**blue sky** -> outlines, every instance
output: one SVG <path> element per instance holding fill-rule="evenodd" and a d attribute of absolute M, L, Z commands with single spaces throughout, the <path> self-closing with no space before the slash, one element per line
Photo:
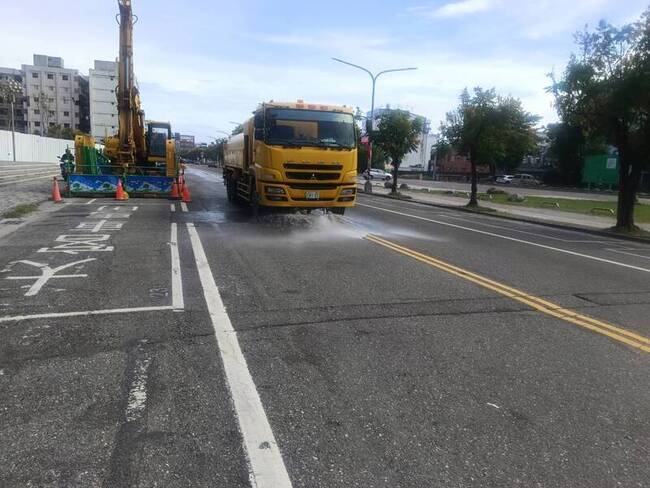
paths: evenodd
<path fill-rule="evenodd" d="M 445 113 L 456 105 L 459 93 L 466 86 L 495 87 L 499 93 L 520 97 L 526 109 L 543 117 L 542 124 L 556 120 L 550 97 L 544 92 L 550 70 L 561 71 L 574 47 L 572 33 L 603 18 L 617 24 L 634 21 L 648 5 L 648 0 L 514 0 L 404 1 L 331 0 L 327 2 L 238 0 L 228 2 L 204 0 L 133 0 L 135 13 L 141 18 L 135 28 L 135 69 L 147 118 L 171 121 L 175 130 L 194 135 L 206 142 L 220 130 L 231 131 L 230 121 L 243 121 L 261 100 L 303 100 L 359 106 L 366 111 L 370 105 L 370 79 L 365 73 L 331 61 L 332 55 L 377 70 L 409 66 L 418 66 L 418 71 L 390 74 L 378 79 L 376 105 L 400 107 L 429 117 L 435 130 Z M 33 52 L 63 57 L 67 66 L 86 73 L 94 59 L 115 59 L 117 52 L 116 0 L 70 0 L 64 1 L 23 0 L 3 6 L 4 27 L 0 33 L 0 66 L 15 67 L 31 62 Z"/>

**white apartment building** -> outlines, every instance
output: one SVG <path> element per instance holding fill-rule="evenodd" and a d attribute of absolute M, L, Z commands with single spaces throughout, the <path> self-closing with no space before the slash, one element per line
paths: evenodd
<path fill-rule="evenodd" d="M 27 132 L 43 135 L 47 134 L 47 128 L 56 125 L 74 130 L 79 130 L 81 121 L 79 103 L 81 78 L 77 70 L 64 68 L 63 58 L 43 55 L 33 54 L 33 65 L 22 65 L 25 102 L 24 107 Z"/>
<path fill-rule="evenodd" d="M 105 137 L 117 134 L 118 130 L 118 117 L 116 93 L 118 74 L 118 66 L 116 62 L 110 61 L 94 60 L 94 68 L 89 69 L 89 89 L 90 119 L 91 135 L 95 138 L 97 142 L 102 142 Z"/>

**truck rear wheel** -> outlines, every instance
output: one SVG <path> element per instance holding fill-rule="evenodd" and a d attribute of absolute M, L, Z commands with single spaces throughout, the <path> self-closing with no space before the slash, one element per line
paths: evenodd
<path fill-rule="evenodd" d="M 236 197 L 236 183 L 232 177 L 232 173 L 228 173 L 224 177 L 226 186 L 227 198 L 230 203 L 235 203 Z"/>
<path fill-rule="evenodd" d="M 346 207 L 334 207 L 329 210 L 334 214 L 339 215 L 344 215 Z"/>

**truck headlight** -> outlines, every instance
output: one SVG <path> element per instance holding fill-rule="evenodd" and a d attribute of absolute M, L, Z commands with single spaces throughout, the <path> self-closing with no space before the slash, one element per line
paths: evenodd
<path fill-rule="evenodd" d="M 265 186 L 265 193 L 270 194 L 285 194 L 285 192 L 284 188 L 280 187 L 272 186 Z"/>
<path fill-rule="evenodd" d="M 345 188 L 341 190 L 340 195 L 351 195 L 355 194 L 356 190 L 356 188 Z"/>

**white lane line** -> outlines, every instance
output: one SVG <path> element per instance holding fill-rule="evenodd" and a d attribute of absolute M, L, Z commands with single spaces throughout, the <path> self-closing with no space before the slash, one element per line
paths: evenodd
<path fill-rule="evenodd" d="M 182 212 L 188 212 L 188 208 L 186 203 L 185 202 L 181 202 L 180 204 Z"/>
<path fill-rule="evenodd" d="M 171 223 L 171 230 L 170 246 L 171 252 L 172 274 L 172 306 L 174 310 L 182 310 L 184 307 L 184 302 L 182 285 L 182 281 L 178 243 L 178 231 L 176 223 Z"/>
<path fill-rule="evenodd" d="M 173 204 L 170 204 L 170 210 L 171 212 L 175 212 L 176 210 L 175 204 L 171 203 Z"/>
<path fill-rule="evenodd" d="M 357 203 L 357 205 L 416 219 L 430 222 L 467 231 L 490 236 L 533 246 L 584 258 L 619 266 L 644 272 L 650 273 L 650 269 L 610 260 L 555 247 L 498 234 L 446 222 L 405 213 L 365 204 Z"/>
<path fill-rule="evenodd" d="M 187 226 L 199 276 L 208 310 L 215 332 L 216 339 L 241 432 L 250 465 L 250 482 L 253 487 L 262 488 L 288 488 L 292 486 L 278 446 L 239 344 L 236 333 L 227 314 L 197 231 L 193 223 L 187 223 Z"/>
<path fill-rule="evenodd" d="M 608 239 L 603 240 L 589 239 L 580 239 L 576 240 L 572 239 L 566 239 L 534 232 L 517 229 L 512 227 L 486 223 L 477 218 L 475 219 L 469 219 L 447 214 L 441 214 L 446 217 L 487 227 L 507 230 L 513 232 L 515 232 L 542 238 L 552 240 L 568 243 L 615 243 L 615 241 Z M 575 233 L 577 232 L 560 229 L 556 229 L 561 232 L 570 232 Z"/>
<path fill-rule="evenodd" d="M 607 251 L 614 252 L 627 255 L 650 260 L 650 256 L 647 256 L 630 252 L 624 250 L 614 249 L 606 249 Z"/>
<path fill-rule="evenodd" d="M 86 205 L 89 205 L 93 203 L 98 199 L 94 198 L 92 199 L 87 202 L 86 201 Z"/>
<path fill-rule="evenodd" d="M 123 308 L 98 310 L 69 312 L 51 313 L 12 316 L 0 317 L 0 323 L 34 319 L 67 317 L 101 315 L 141 312 L 146 312 L 168 310 L 172 310 L 173 306 L 154 306 L 150 307 L 145 307 Z"/>

